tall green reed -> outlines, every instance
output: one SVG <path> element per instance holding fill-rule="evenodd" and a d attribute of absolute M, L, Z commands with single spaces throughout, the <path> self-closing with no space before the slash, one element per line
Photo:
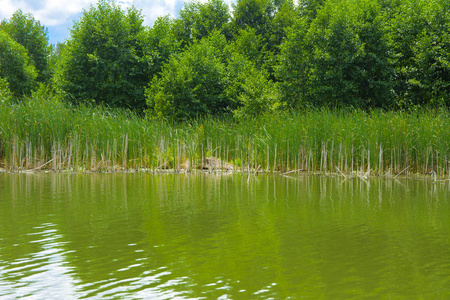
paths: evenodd
<path fill-rule="evenodd" d="M 209 164 L 209 170 L 223 168 L 232 164 L 235 172 L 253 173 L 257 171 L 276 172 L 338 173 L 346 176 L 420 173 L 425 174 L 433 173 L 441 177 L 449 175 L 450 123 L 449 113 L 445 110 L 426 110 L 411 112 L 394 112 L 350 110 L 308 110 L 236 120 L 231 117 L 214 118 L 210 117 L 179 123 L 148 119 L 129 111 L 99 107 L 80 106 L 74 107 L 53 98 L 36 95 L 20 103 L 3 103 L 0 107 L 0 159 L 2 167 L 10 171 L 41 169 L 111 172 L 133 170 L 159 171 L 166 169 L 194 171 Z M 210 164 L 215 159 L 215 165 Z"/>

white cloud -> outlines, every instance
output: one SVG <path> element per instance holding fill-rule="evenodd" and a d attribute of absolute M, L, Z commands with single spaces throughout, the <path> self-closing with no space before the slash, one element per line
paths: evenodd
<path fill-rule="evenodd" d="M 0 13 L 0 19 L 2 19 L 9 18 L 14 12 L 17 8 L 17 4 L 15 1 L 14 5 L 11 0 L 0 0 L 0 8 L 1 6 Z"/>
<path fill-rule="evenodd" d="M 10 18 L 15 11 L 19 9 L 26 13 L 31 13 L 35 19 L 40 21 L 41 24 L 49 28 L 50 38 L 50 42 L 62 41 L 68 37 L 68 31 L 67 27 L 71 27 L 72 21 L 77 20 L 84 9 L 88 10 L 91 4 L 95 5 L 98 0 L 0 0 L 0 20 Z M 184 2 L 190 0 L 115 0 L 121 7 L 125 9 L 134 5 L 136 8 L 141 10 L 145 18 L 145 25 L 152 25 L 155 20 L 160 16 L 169 15 L 176 17 Z M 52 32 L 58 32 L 58 36 L 52 36 Z M 225 0 L 229 4 L 234 0 Z M 199 0 L 203 2 L 208 0 Z"/>
<path fill-rule="evenodd" d="M 183 0 L 154 0 L 149 3 L 145 0 L 133 0 L 135 1 L 130 1 L 137 9 L 141 9 L 143 14 L 145 18 L 145 25 L 152 25 L 153 23 L 158 17 L 166 15 L 170 15 L 174 18 L 178 13 L 178 11 L 181 7 L 183 3 Z"/>
<path fill-rule="evenodd" d="M 16 10 L 20 9 L 24 12 L 30 13 L 46 27 L 55 26 L 66 24 L 68 20 L 77 16 L 85 9 L 89 9 L 90 5 L 97 3 L 97 0 L 42 0 L 38 1 L 32 0 L 0 0 L 0 19 L 9 18 Z M 156 0 L 151 1 L 141 0 L 115 0 L 121 7 L 125 9 L 133 5 L 137 8 L 142 10 L 147 25 L 151 25 L 155 19 L 159 16 L 170 14 L 176 16 L 180 7 L 182 6 L 183 0 Z"/>
<path fill-rule="evenodd" d="M 30 13 L 45 26 L 57 26 L 65 23 L 73 16 L 79 13 L 85 8 L 89 8 L 90 4 L 96 3 L 96 0 L 44 0 L 40 1 L 26 0 L 17 1 L 9 0 L 0 0 L 0 7 L 3 7 L 0 11 L 0 19 L 9 18 L 16 10 L 21 9 L 23 12 Z"/>
<path fill-rule="evenodd" d="M 65 23 L 75 15 L 79 14 L 84 9 L 88 9 L 91 4 L 95 4 L 97 0 L 78 0 L 72 1 L 50 0 L 46 0 L 43 7 L 35 11 L 33 14 L 36 19 L 41 21 L 42 24 L 46 26 L 57 26 Z"/>

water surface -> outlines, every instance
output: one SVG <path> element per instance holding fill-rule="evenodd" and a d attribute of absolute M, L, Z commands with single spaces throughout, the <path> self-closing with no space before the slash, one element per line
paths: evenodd
<path fill-rule="evenodd" d="M 176 174 L 158 175 L 136 174 L 0 174 L 0 299 L 273 299 L 450 299 L 450 183 L 408 179 L 394 180 L 376 178 L 368 180 L 321 177 L 246 176 L 184 175 Z"/>

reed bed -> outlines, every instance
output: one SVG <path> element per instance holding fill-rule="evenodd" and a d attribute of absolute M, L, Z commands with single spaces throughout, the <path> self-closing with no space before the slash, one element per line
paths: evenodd
<path fill-rule="evenodd" d="M 265 116 L 244 120 L 236 120 L 231 117 L 215 118 L 211 117 L 180 123 L 172 123 L 144 118 L 129 111 L 87 107 L 73 107 L 54 98 L 34 97 L 19 103 L 2 103 L 0 107 L 0 168 L 9 171 L 40 170 L 71 171 L 76 172 L 161 171 L 169 169 L 175 171 L 195 171 L 199 169 L 226 169 L 236 172 L 299 172 L 329 174 L 339 174 L 346 176 L 433 174 L 440 178 L 450 176 L 449 160 L 450 126 L 449 112 L 445 109 L 408 112 L 393 112 L 350 110 L 314 110 Z"/>

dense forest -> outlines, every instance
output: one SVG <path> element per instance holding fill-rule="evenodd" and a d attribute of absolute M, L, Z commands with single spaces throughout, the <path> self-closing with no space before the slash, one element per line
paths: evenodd
<path fill-rule="evenodd" d="M 0 23 L 0 168 L 10 170 L 34 169 L 109 171 L 128 170 L 195 169 L 214 159 L 246 172 L 301 170 L 311 172 L 329 172 L 369 174 L 399 174 L 413 172 L 446 176 L 450 173 L 450 2 L 445 0 L 309 0 L 295 2 L 288 0 L 238 0 L 230 7 L 222 0 L 185 3 L 177 18 L 161 15 L 151 27 L 144 26 L 144 16 L 134 7 L 124 10 L 112 0 L 98 0 L 74 24 L 66 41 L 55 45 L 49 44 L 46 28 L 29 13 L 18 11 Z"/>
<path fill-rule="evenodd" d="M 84 11 L 80 19 L 73 24 L 68 41 L 57 45 L 49 45 L 46 28 L 30 14 L 18 11 L 0 24 L 0 78 L 3 102 L 9 95 L 19 100 L 37 91 L 56 94 L 60 99 L 74 103 L 94 103 L 125 108 L 172 120 L 177 120 L 206 115 L 232 114 L 236 116 L 250 116 L 272 111 L 310 107 L 406 109 L 426 105 L 448 106 L 450 101 L 450 2 L 443 0 L 306 0 L 296 4 L 290 0 L 239 0 L 230 8 L 223 0 L 210 0 L 206 2 L 186 2 L 176 19 L 161 15 L 150 28 L 143 25 L 143 15 L 134 7 L 123 11 L 114 1 L 100 0 L 97 4 Z"/>

